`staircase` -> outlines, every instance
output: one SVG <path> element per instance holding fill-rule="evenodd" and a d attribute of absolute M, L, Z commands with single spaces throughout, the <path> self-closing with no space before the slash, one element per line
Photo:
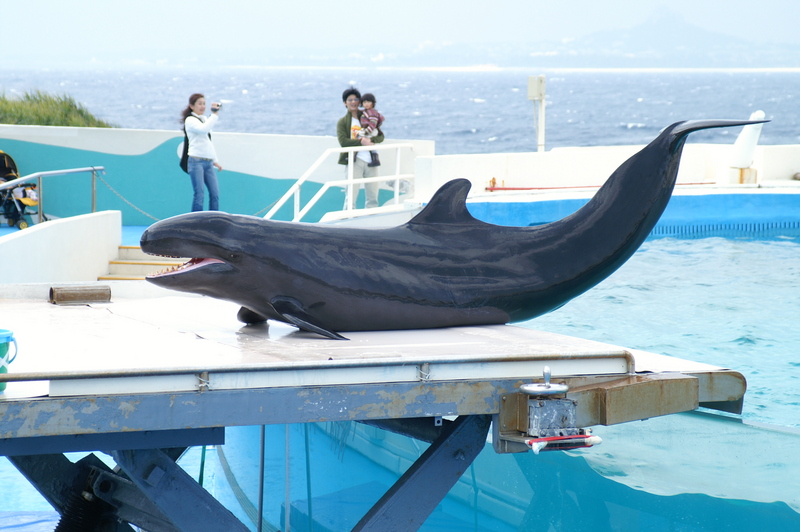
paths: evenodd
<path fill-rule="evenodd" d="M 136 246 L 120 246 L 118 258 L 109 262 L 109 273 L 98 278 L 99 281 L 110 280 L 144 280 L 146 275 L 153 273 L 175 266 L 182 264 L 189 259 L 175 259 L 160 257 L 153 257 L 142 252 L 140 247 Z"/>

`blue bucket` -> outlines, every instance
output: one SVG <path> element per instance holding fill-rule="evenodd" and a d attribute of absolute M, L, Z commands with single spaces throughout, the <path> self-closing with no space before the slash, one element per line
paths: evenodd
<path fill-rule="evenodd" d="M 15 359 L 18 351 L 17 344 L 12 331 L 4 329 L 0 329 L 0 374 L 7 373 L 9 364 Z M 6 382 L 0 382 L 0 393 L 6 390 Z M 14 346 L 14 355 L 9 357 L 9 350 L 12 342 Z"/>

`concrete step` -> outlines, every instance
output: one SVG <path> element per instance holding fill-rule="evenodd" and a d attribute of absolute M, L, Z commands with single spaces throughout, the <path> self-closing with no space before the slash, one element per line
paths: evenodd
<path fill-rule="evenodd" d="M 176 266 L 186 261 L 174 261 L 152 260 L 148 261 L 126 260 L 115 260 L 109 262 L 109 274 L 113 274 L 134 275 L 143 276 Z"/>
<path fill-rule="evenodd" d="M 98 281 L 138 281 L 145 280 L 145 276 L 118 275 L 120 274 L 107 274 L 98 277 Z"/>
<path fill-rule="evenodd" d="M 158 257 L 144 253 L 139 246 L 120 246 L 119 249 L 118 260 L 172 260 L 162 257 Z"/>
<path fill-rule="evenodd" d="M 139 247 L 131 246 L 120 246 L 119 256 L 117 260 L 110 260 L 108 274 L 98 277 L 98 280 L 143 280 L 147 274 L 154 273 L 180 265 L 189 259 L 157 257 L 143 253 Z"/>

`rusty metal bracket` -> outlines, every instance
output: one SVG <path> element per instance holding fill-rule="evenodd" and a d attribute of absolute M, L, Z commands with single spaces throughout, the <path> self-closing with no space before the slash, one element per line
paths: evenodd
<path fill-rule="evenodd" d="M 566 384 L 571 379 L 563 379 L 562 385 L 550 384 L 546 370 L 544 384 L 524 384 L 519 389 L 528 393 L 510 393 L 502 396 L 499 412 L 493 419 L 493 446 L 497 453 L 527 452 L 530 448 L 522 443 L 529 437 L 567 436 L 586 433 L 585 428 L 597 425 L 609 425 L 693 410 L 699 406 L 699 382 L 697 377 L 680 373 L 666 373 L 629 375 L 622 378 L 589 383 L 579 380 L 580 386 L 569 388 Z M 562 393 L 547 391 L 555 389 Z"/>
<path fill-rule="evenodd" d="M 571 389 L 567 396 L 578 403 L 576 422 L 578 426 L 610 425 L 694 410 L 699 406 L 699 383 L 696 377 L 679 373 L 662 373 L 658 374 L 631 375 L 621 379 Z"/>

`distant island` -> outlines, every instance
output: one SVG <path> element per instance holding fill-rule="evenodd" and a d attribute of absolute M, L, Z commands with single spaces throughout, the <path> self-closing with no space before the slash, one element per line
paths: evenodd
<path fill-rule="evenodd" d="M 359 52 L 352 47 L 304 48 L 302 39 L 277 47 L 249 47 L 236 50 L 196 47 L 189 59 L 184 51 L 173 50 L 113 52 L 100 49 L 92 50 L 91 62 L 87 64 L 87 58 L 60 54 L 59 50 L 53 50 L 46 59 L 51 63 L 56 60 L 63 68 L 107 69 L 156 67 L 169 69 L 235 67 L 408 68 L 472 67 L 545 69 L 550 68 L 716 68 L 728 69 L 747 68 L 800 68 L 800 47 L 790 44 L 757 44 L 749 38 L 745 27 L 739 37 L 708 31 L 685 21 L 684 16 L 663 7 L 641 24 L 622 30 L 601 30 L 580 38 L 560 41 L 539 41 L 534 30 L 512 42 L 480 43 L 454 42 L 445 44 L 433 42 L 410 46 L 370 45 L 370 52 Z M 1 58 L 6 65 L 18 68 L 37 68 L 36 60 L 16 62 L 13 55 Z"/>
<path fill-rule="evenodd" d="M 457 65 L 491 64 L 500 67 L 587 68 L 800 68 L 800 50 L 797 46 L 776 44 L 757 45 L 746 39 L 746 33 L 740 38 L 704 30 L 685 21 L 682 16 L 667 10 L 661 10 L 644 23 L 621 31 L 601 31 L 567 42 L 528 41 L 523 39 L 516 43 L 499 43 L 495 45 L 463 45 L 455 44 L 410 52 L 385 52 L 379 64 L 384 66 Z"/>

